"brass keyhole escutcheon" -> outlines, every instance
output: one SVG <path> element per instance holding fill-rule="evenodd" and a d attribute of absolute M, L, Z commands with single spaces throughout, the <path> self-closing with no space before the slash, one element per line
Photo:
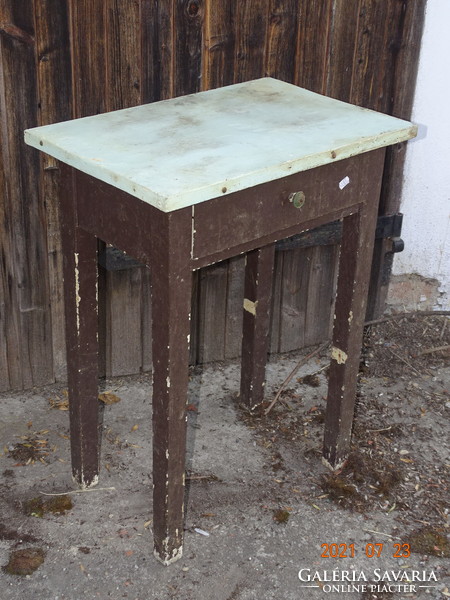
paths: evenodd
<path fill-rule="evenodd" d="M 299 191 L 289 195 L 289 200 L 293 205 L 296 208 L 302 208 L 304 205 L 306 201 L 306 197 L 303 191 Z"/>

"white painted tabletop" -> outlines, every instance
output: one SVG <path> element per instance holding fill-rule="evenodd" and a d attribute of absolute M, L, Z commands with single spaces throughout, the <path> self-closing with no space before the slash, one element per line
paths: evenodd
<path fill-rule="evenodd" d="M 74 167 L 133 195 L 163 211 L 168 212 L 361 153 L 407 140 L 415 136 L 418 129 L 409 122 L 335 100 L 271 78 L 264 78 L 214 90 L 94 116 L 26 130 L 25 135 L 26 143 Z"/>

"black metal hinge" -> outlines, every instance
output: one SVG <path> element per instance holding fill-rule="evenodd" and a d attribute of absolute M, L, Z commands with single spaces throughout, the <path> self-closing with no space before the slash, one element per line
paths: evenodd
<path fill-rule="evenodd" d="M 326 245 L 333 245 L 340 242 L 342 233 L 342 221 L 336 221 L 276 242 L 276 250 L 285 250 L 302 247 L 306 247 Z M 400 238 L 402 226 L 403 214 L 399 213 L 392 215 L 385 215 L 378 217 L 375 235 L 376 239 L 391 239 L 392 243 L 392 253 L 401 252 L 404 248 L 404 241 Z M 107 247 L 99 254 L 98 261 L 99 265 L 109 271 L 117 271 L 145 266 L 130 256 L 114 247 Z"/>
<path fill-rule="evenodd" d="M 336 221 L 277 242 L 276 246 L 278 250 L 286 250 L 294 248 L 336 244 L 340 242 L 342 234 L 342 221 Z M 404 248 L 404 241 L 400 238 L 402 226 L 403 214 L 398 213 L 393 215 L 383 215 L 378 217 L 375 236 L 376 239 L 391 239 L 392 243 L 392 253 L 401 252 Z"/>
<path fill-rule="evenodd" d="M 140 267 L 146 266 L 138 261 L 115 247 L 107 246 L 98 254 L 98 264 L 108 271 L 117 271 Z"/>

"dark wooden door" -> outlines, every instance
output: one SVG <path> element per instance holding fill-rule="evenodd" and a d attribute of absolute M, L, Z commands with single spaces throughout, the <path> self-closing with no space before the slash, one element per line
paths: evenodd
<path fill-rule="evenodd" d="M 23 128 L 135 105 L 270 75 L 328 95 L 405 118 L 410 116 L 423 20 L 425 0 L 177 0 L 105 0 L 99 3 L 86 0 L 0 0 L 0 104 L 1 108 L 0 201 L 2 219 L 0 225 L 0 389 L 29 387 L 65 377 L 63 326 L 61 248 L 58 225 L 59 168 L 51 158 L 41 159 L 21 142 Z M 333 299 L 338 247 L 332 237 L 325 244 L 277 251 L 271 342 L 272 352 L 290 350 L 321 341 L 328 336 Z M 151 368 L 150 313 L 150 272 L 141 268 L 101 273 L 107 287 L 103 320 L 106 325 L 105 371 L 113 376 Z M 236 258 L 200 271 L 194 285 L 191 361 L 210 361 L 238 355 L 242 317 L 243 258 Z M 380 210 L 383 214 L 397 211 L 404 149 L 402 144 L 388 152 Z M 377 242 L 370 306 L 373 313 L 382 310 L 385 282 L 381 276 L 388 242 Z"/>

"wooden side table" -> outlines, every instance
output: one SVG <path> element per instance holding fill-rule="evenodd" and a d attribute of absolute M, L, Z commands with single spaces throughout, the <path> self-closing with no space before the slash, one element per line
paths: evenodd
<path fill-rule="evenodd" d="M 156 556 L 167 565 L 182 555 L 187 386 L 192 272 L 202 267 L 247 252 L 242 350 L 241 399 L 253 408 L 263 400 L 267 350 L 274 242 L 330 221 L 343 219 L 343 226 L 324 438 L 324 459 L 333 469 L 340 466 L 349 452 L 356 383 L 377 208 L 386 146 L 414 137 L 416 130 L 410 123 L 324 97 L 277 80 L 266 78 L 193 95 L 29 130 L 25 134 L 26 143 L 61 160 L 63 180 L 61 204 L 71 435 L 72 468 L 75 481 L 84 488 L 97 483 L 99 470 L 98 407 L 97 238 L 118 247 L 152 269 L 154 543 Z"/>

